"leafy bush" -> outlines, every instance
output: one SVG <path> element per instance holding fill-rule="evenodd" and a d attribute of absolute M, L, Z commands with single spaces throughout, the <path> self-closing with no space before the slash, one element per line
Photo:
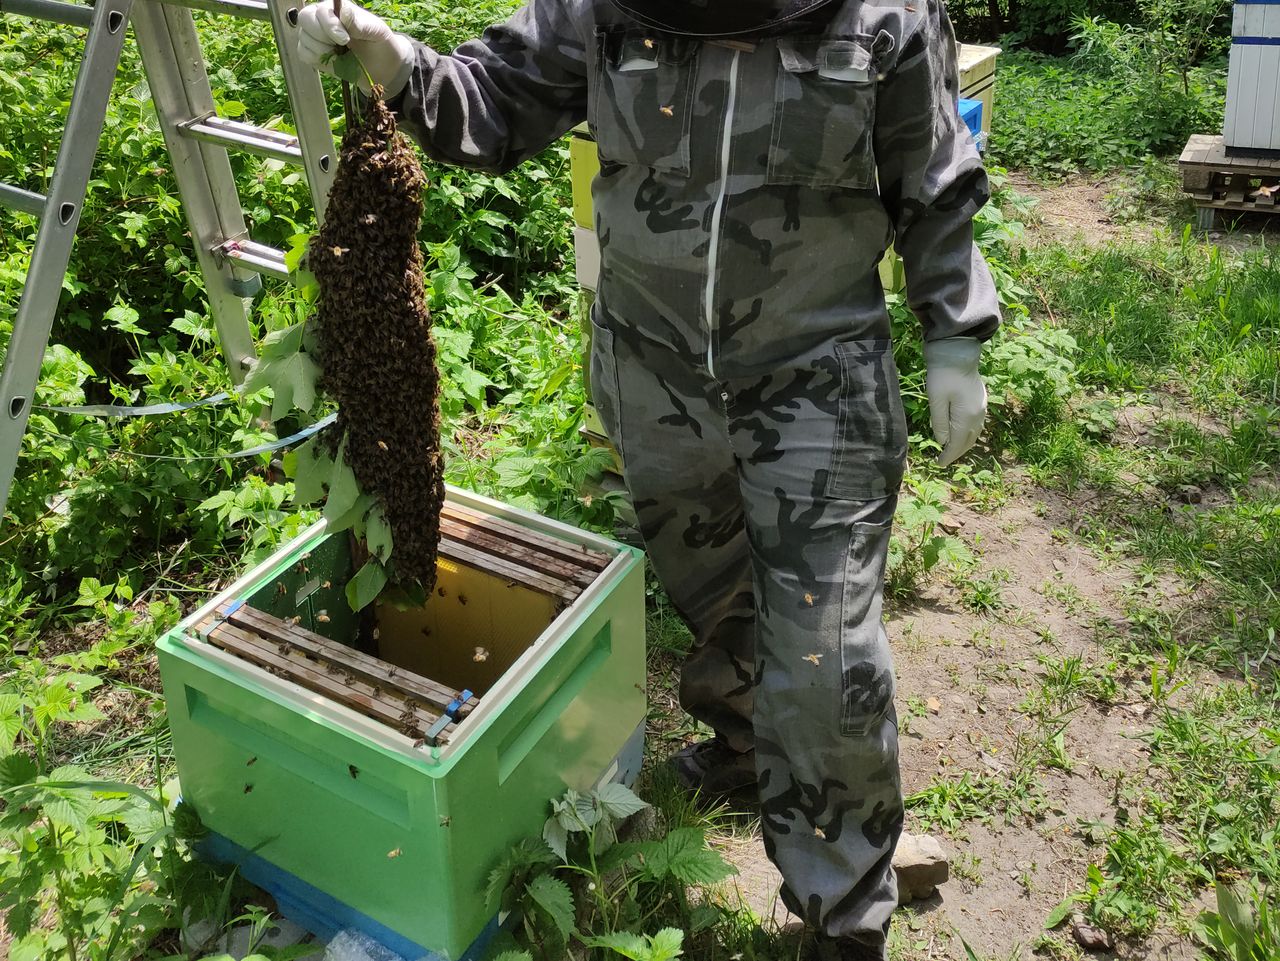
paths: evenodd
<path fill-rule="evenodd" d="M 1221 0 L 1196 0 L 1180 15 L 1164 0 L 1144 0 L 1145 24 L 1133 27 L 1098 17 L 1076 17 L 1072 24 L 1074 55 L 1065 59 L 1027 53 L 1008 54 L 1000 61 L 991 144 L 992 157 L 1007 165 L 1051 172 L 1068 172 L 1082 167 L 1100 170 L 1137 163 L 1149 154 L 1164 155 L 1182 148 L 1190 134 L 1220 127 L 1225 93 L 1224 45 L 1212 30 L 1225 9 Z"/>
<path fill-rule="evenodd" d="M 708 903 L 690 903 L 689 889 L 711 887 L 736 872 L 707 842 L 704 829 L 686 824 L 644 839 L 620 841 L 617 833 L 624 820 L 650 807 L 624 786 L 614 782 L 586 795 L 571 790 L 554 802 L 541 839 L 529 839 L 516 846 L 490 874 L 489 906 L 519 913 L 523 942 L 538 958 L 551 961 L 578 954 L 570 948 L 576 942 L 639 961 L 668 961 L 680 954 L 685 930 L 696 936 L 721 922 L 722 911 Z M 664 926 L 653 935 L 637 934 L 634 929 L 668 922 L 680 927 Z"/>
<path fill-rule="evenodd" d="M 953 0 L 947 5 L 958 35 L 965 42 L 994 41 L 1029 43 L 1047 49 L 1058 48 L 1070 32 L 1072 19 L 1078 16 L 1102 16 L 1122 22 L 1134 17 L 1133 5 L 1118 0 L 989 0 Z"/>

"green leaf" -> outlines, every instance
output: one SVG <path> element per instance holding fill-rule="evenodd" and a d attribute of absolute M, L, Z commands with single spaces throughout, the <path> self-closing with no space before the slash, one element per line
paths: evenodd
<path fill-rule="evenodd" d="M 1255 933 L 1255 921 L 1252 911 L 1233 889 L 1223 882 L 1218 882 L 1216 886 L 1216 898 L 1220 915 L 1236 938 L 1248 945 L 1253 945 Z"/>
<path fill-rule="evenodd" d="M 568 832 L 557 816 L 547 819 L 543 832 L 543 838 L 546 843 L 562 861 L 567 861 L 567 852 Z"/>
<path fill-rule="evenodd" d="M 97 604 L 105 601 L 110 597 L 112 590 L 111 585 L 103 585 L 97 578 L 86 577 L 81 579 L 78 589 L 78 594 L 76 602 L 77 606 L 93 607 Z"/>
<path fill-rule="evenodd" d="M 567 939 L 574 931 L 575 912 L 572 893 L 565 882 L 546 874 L 535 877 L 529 884 L 527 890 L 529 895 L 553 923 L 563 938 Z"/>
<path fill-rule="evenodd" d="M 366 544 L 370 553 L 384 563 L 390 558 L 392 550 L 392 531 L 383 511 L 380 506 L 374 506 L 366 516 Z"/>
<path fill-rule="evenodd" d="M 306 233 L 293 235 L 289 239 L 290 245 L 284 256 L 286 270 L 292 274 L 298 271 L 305 259 L 308 247 L 312 236 Z"/>
<path fill-rule="evenodd" d="M 190 841 L 199 841 L 208 835 L 208 829 L 203 823 L 196 809 L 189 802 L 182 800 L 175 806 L 172 817 L 175 835 L 181 840 Z"/>
<path fill-rule="evenodd" d="M 439 349 L 442 366 L 456 366 L 462 363 L 470 354 L 474 341 L 473 335 L 466 331 L 443 327 L 435 327 L 433 331 L 433 336 Z"/>
<path fill-rule="evenodd" d="M 649 943 L 640 935 L 630 932 L 614 932 L 603 936 L 587 939 L 585 943 L 592 947 L 603 947 L 634 961 L 645 958 Z"/>
<path fill-rule="evenodd" d="M 1213 805 L 1211 809 L 1214 814 L 1225 820 L 1234 820 L 1240 816 L 1240 810 L 1238 806 L 1230 802 L 1224 801 Z"/>
<path fill-rule="evenodd" d="M 585 830 L 595 826 L 600 820 L 603 814 L 603 809 L 595 797 L 579 795 L 574 792 L 570 800 L 572 813 L 576 820 L 577 829 Z M 573 831 L 574 825 L 568 825 Z"/>
<path fill-rule="evenodd" d="M 611 817 L 618 820 L 628 817 L 648 807 L 648 803 L 642 800 L 623 784 L 615 782 L 604 785 L 597 793 L 600 804 Z"/>
<path fill-rule="evenodd" d="M 649 961 L 669 961 L 681 955 L 684 933 L 678 929 L 669 927 L 661 930 L 656 934 L 650 937 L 650 946 Z"/>
<path fill-rule="evenodd" d="M 324 518 L 332 524 L 349 513 L 359 499 L 360 493 L 359 485 L 352 469 L 344 460 L 345 437 L 338 451 L 334 466 L 328 480 L 329 486 L 324 511 Z"/>
<path fill-rule="evenodd" d="M 469 366 L 463 366 L 455 370 L 453 378 L 455 382 L 462 390 L 467 399 L 472 402 L 473 406 L 480 407 L 485 393 L 485 388 L 495 383 L 489 377 Z"/>
<path fill-rule="evenodd" d="M 24 753 L 16 752 L 7 755 L 0 759 L 0 791 L 30 783 L 37 777 L 38 768 L 34 758 Z"/>
<path fill-rule="evenodd" d="M 78 794 L 60 794 L 49 793 L 44 799 L 42 807 L 47 818 L 52 822 L 72 828 L 79 832 L 88 830 L 88 819 L 91 812 L 91 798 Z"/>
<path fill-rule="evenodd" d="M 689 925 L 690 933 L 695 935 L 715 927 L 724 916 L 720 908 L 712 904 L 703 903 L 694 907 L 690 915 Z"/>
<path fill-rule="evenodd" d="M 492 961 L 532 961 L 532 957 L 528 952 L 522 951 L 507 951 L 495 957 Z"/>
<path fill-rule="evenodd" d="M 145 329 L 138 325 L 139 315 L 138 311 L 124 304 L 118 303 L 105 312 L 105 319 L 111 322 L 112 326 L 124 333 L 140 335 L 146 334 Z"/>
<path fill-rule="evenodd" d="M 294 410 L 309 412 L 315 404 L 317 393 L 316 385 L 319 377 L 319 369 L 309 355 L 299 350 L 282 357 L 261 358 L 246 379 L 244 387 L 246 394 L 253 394 L 269 386 L 273 392 L 271 417 L 273 422 L 281 420 Z"/>
<path fill-rule="evenodd" d="M 374 601 L 387 583 L 387 575 L 381 563 L 371 558 L 349 582 L 346 587 L 346 597 L 353 611 L 360 611 Z"/>
<path fill-rule="evenodd" d="M 650 943 L 641 935 L 630 932 L 623 931 L 610 933 L 602 936 L 585 939 L 587 946 L 605 948 L 633 961 L 648 961 L 649 957 Z"/>
<path fill-rule="evenodd" d="M 539 463 L 537 459 L 532 457 L 518 455 L 504 458 L 496 463 L 498 483 L 501 487 L 508 489 L 520 489 L 530 485 L 538 475 L 539 469 Z"/>
<path fill-rule="evenodd" d="M 683 827 L 671 831 L 669 835 L 654 845 L 654 849 L 646 859 L 646 872 L 656 879 L 671 876 L 685 884 L 713 884 L 733 875 L 737 871 L 718 852 L 706 846 L 705 836 L 701 828 Z"/>
<path fill-rule="evenodd" d="M 301 505 L 316 503 L 325 496 L 325 485 L 332 487 L 335 463 L 324 448 L 319 437 L 315 437 L 299 448 L 285 455 L 284 464 L 286 472 L 294 481 L 294 503 Z"/>
<path fill-rule="evenodd" d="M 21 714 L 22 710 L 22 700 L 17 694 L 0 694 L 0 752 L 7 753 L 12 750 L 17 738 L 22 730 Z"/>
<path fill-rule="evenodd" d="M 328 532 L 333 533 L 355 528 L 358 524 L 362 526 L 362 519 L 366 513 L 375 503 L 373 496 L 368 494 L 360 494 L 355 503 L 350 510 L 335 517 L 327 522 Z"/>
<path fill-rule="evenodd" d="M 1045 921 L 1044 926 L 1046 930 L 1052 930 L 1062 924 L 1072 913 L 1078 900 L 1078 895 L 1073 895 L 1063 900 L 1050 912 Z"/>
<path fill-rule="evenodd" d="M 301 944 L 275 948 L 270 951 L 268 955 L 254 955 L 244 961 L 250 961 L 254 957 L 262 957 L 263 961 L 298 961 L 305 958 L 312 959 L 316 958 L 316 944 Z"/>
<path fill-rule="evenodd" d="M 356 84 L 367 76 L 363 67 L 355 54 L 348 52 L 332 59 L 330 66 L 334 75 L 344 82 L 351 84 Z"/>

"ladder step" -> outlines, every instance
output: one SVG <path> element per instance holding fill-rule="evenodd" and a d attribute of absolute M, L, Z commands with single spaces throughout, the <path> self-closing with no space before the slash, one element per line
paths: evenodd
<path fill-rule="evenodd" d="M 265 0 L 165 0 L 166 3 L 212 13 L 235 16 L 242 18 L 269 21 L 271 17 L 270 10 Z M 0 0 L 6 6 L 12 0 Z M 25 3 L 33 0 L 24 0 Z"/>
<path fill-rule="evenodd" d="M 93 16 L 93 6 L 54 0 L 0 0 L 0 12 L 17 14 L 48 21 L 83 27 L 89 27 Z"/>
<path fill-rule="evenodd" d="M 285 255 L 283 251 L 251 240 L 228 240 L 214 249 L 215 254 L 226 258 L 238 267 L 242 267 L 260 274 L 285 280 L 290 280 L 291 276 L 285 264 Z"/>
<path fill-rule="evenodd" d="M 5 207 L 38 216 L 43 215 L 46 199 L 44 195 L 30 191 L 8 184 L 0 183 L 0 207 Z"/>
<path fill-rule="evenodd" d="M 297 136 L 215 116 L 196 119 L 180 125 L 179 129 L 183 134 L 196 140 L 218 144 L 227 147 L 236 147 L 255 154 L 292 163 L 302 163 L 302 154 Z"/>

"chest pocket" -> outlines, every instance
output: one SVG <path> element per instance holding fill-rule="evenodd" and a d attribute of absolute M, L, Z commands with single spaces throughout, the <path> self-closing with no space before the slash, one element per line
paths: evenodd
<path fill-rule="evenodd" d="M 690 140 L 699 48 L 696 41 L 631 30 L 602 32 L 598 37 L 597 76 L 590 113 L 601 157 L 607 161 L 651 167 L 655 169 L 687 175 L 690 168 Z"/>
<path fill-rule="evenodd" d="M 860 36 L 852 40 L 784 39 L 777 42 L 780 56 L 768 174 L 769 183 L 864 189 L 875 187 L 873 136 L 876 96 L 876 73 L 872 51 L 873 38 Z"/>

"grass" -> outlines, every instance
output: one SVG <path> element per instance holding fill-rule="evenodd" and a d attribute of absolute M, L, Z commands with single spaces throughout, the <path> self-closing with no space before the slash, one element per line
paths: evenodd
<path fill-rule="evenodd" d="M 1037 430 L 1008 439 L 1035 477 L 1087 505 L 1076 534 L 1108 561 L 1134 566 L 1124 625 L 1098 623 L 1098 655 L 1041 656 L 1039 685 L 1023 701 L 1023 710 L 1047 737 L 1024 755 L 1033 769 L 1020 777 L 1032 789 L 1036 770 L 1069 769 L 1070 717 L 1085 704 L 1103 708 L 1137 696 L 1146 706 L 1151 725 L 1142 732 L 1146 767 L 1117 777 L 1115 822 L 1082 824 L 1079 830 L 1101 846 L 1074 899 L 1092 921 L 1120 936 L 1141 940 L 1162 926 L 1192 935 L 1195 899 L 1218 879 L 1253 878 L 1255 905 L 1265 904 L 1280 879 L 1276 854 L 1280 765 L 1280 690 L 1277 686 L 1280 564 L 1280 431 L 1276 430 L 1280 379 L 1280 264 L 1273 249 L 1225 251 L 1184 237 L 1094 248 L 1051 246 L 1025 250 L 1021 278 L 1042 297 L 1048 316 L 1076 341 L 1073 376 L 1078 384 L 1061 412 L 1049 411 Z M 1011 803 L 1004 789 L 964 778 L 929 790 L 930 800 L 957 797 L 976 808 Z M 961 591 L 968 606 L 989 610 L 997 569 Z M 1050 580 L 1041 591 L 1075 617 L 1089 614 L 1077 594 Z M 1072 413 L 1102 400 L 1127 426 L 1100 424 Z M 1172 596 L 1160 586 L 1172 580 L 1182 586 Z"/>
<path fill-rule="evenodd" d="M 1214 624 L 1194 646 L 1214 650 L 1216 660 L 1243 668 L 1272 650 L 1280 616 L 1274 585 L 1280 584 L 1280 552 L 1273 549 L 1280 531 L 1280 434 L 1274 429 L 1280 404 L 1280 260 L 1274 250 L 1261 249 L 1234 255 L 1184 236 L 1175 243 L 1128 244 L 1094 250 L 1054 248 L 1027 253 L 1027 281 L 1036 286 L 1077 343 L 1076 374 L 1081 390 L 1110 398 L 1137 426 L 1139 443 L 1118 428 L 1108 437 L 1090 436 L 1075 419 L 1059 419 L 1014 445 L 1040 477 L 1094 490 L 1097 506 L 1082 529 L 1086 537 L 1150 562 L 1166 564 L 1199 589 L 1200 605 Z"/>

